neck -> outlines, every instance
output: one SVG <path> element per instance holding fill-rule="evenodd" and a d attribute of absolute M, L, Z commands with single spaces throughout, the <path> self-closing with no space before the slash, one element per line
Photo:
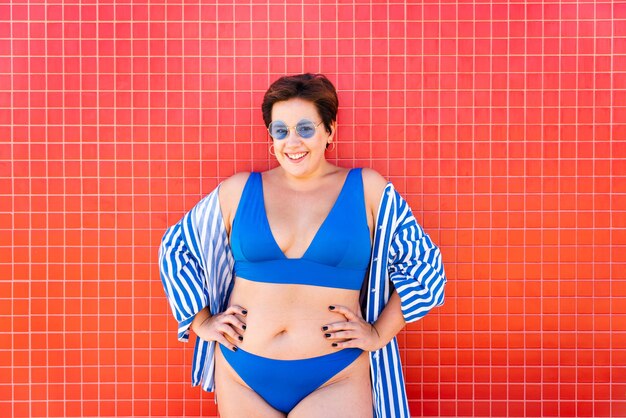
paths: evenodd
<path fill-rule="evenodd" d="M 327 162 L 323 164 L 314 171 L 300 176 L 291 174 L 279 166 L 277 172 L 277 174 L 287 186 L 295 190 L 299 190 L 304 191 L 316 188 L 319 184 L 320 180 L 329 174 L 336 172 L 339 168 Z"/>

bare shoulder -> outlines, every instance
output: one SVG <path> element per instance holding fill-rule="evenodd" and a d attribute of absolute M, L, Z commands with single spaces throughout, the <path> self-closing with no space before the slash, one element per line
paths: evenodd
<path fill-rule="evenodd" d="M 225 224 L 228 232 L 230 232 L 230 228 L 245 185 L 250 175 L 250 172 L 241 172 L 233 175 L 222 182 L 219 188 L 219 198 L 220 206 Z"/>
<path fill-rule="evenodd" d="M 389 181 L 386 179 L 376 171 L 370 168 L 363 168 L 362 173 L 365 199 L 368 208 L 374 217 L 376 216 L 377 212 L 383 192 Z"/>
<path fill-rule="evenodd" d="M 363 182 L 365 195 L 374 197 L 379 200 L 384 190 L 388 183 L 388 180 L 386 179 L 376 171 L 370 168 L 363 168 L 362 171 Z"/>
<path fill-rule="evenodd" d="M 240 195 L 246 182 L 250 175 L 250 172 L 239 172 L 226 179 L 221 183 L 220 188 L 220 197 L 222 197 L 222 193 L 225 197 L 228 194 L 239 191 Z"/>

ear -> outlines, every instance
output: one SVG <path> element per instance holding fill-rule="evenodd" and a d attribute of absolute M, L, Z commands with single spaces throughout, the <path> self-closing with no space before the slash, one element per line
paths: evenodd
<path fill-rule="evenodd" d="M 336 121 L 333 121 L 330 127 L 331 131 L 329 134 L 329 140 L 332 140 L 334 137 L 336 130 L 337 125 Z"/>

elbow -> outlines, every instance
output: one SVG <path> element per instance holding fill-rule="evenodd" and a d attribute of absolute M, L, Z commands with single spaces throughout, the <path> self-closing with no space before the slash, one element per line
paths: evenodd
<path fill-rule="evenodd" d="M 435 302 L 434 306 L 438 307 L 443 305 L 445 301 L 445 289 L 447 282 L 446 276 L 443 268 L 443 264 L 441 264 L 441 259 L 439 259 L 439 264 L 440 268 L 438 269 L 437 274 L 438 279 L 432 289 L 434 296 L 434 302 Z"/>
<path fill-rule="evenodd" d="M 443 305 L 445 300 L 445 289 L 446 281 L 445 276 L 441 274 L 437 274 L 432 270 L 430 270 L 430 278 L 425 278 L 426 280 L 418 285 L 416 281 L 412 280 L 407 281 L 403 285 L 396 287 L 401 300 L 401 306 L 406 323 L 417 321 L 427 314 L 433 309 Z"/>
<path fill-rule="evenodd" d="M 446 280 L 445 276 L 442 276 L 442 284 L 440 290 L 437 294 L 435 298 L 435 307 L 443 306 L 445 301 L 445 292 Z"/>
<path fill-rule="evenodd" d="M 434 271 L 436 275 L 437 279 L 434 284 L 433 288 L 435 295 L 435 306 L 443 306 L 445 299 L 445 289 L 447 282 L 446 274 L 445 272 L 442 258 L 441 253 L 437 247 L 436 258 L 432 264 L 431 262 L 431 266 Z"/>

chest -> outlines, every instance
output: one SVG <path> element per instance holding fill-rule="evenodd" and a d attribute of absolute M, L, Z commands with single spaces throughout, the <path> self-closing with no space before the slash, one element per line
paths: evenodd
<path fill-rule="evenodd" d="M 258 178 L 252 178 L 257 182 L 246 189 L 241 201 L 233 226 L 231 241 L 236 260 L 256 263 L 274 260 L 282 263 L 285 259 L 300 259 L 329 266 L 360 266 L 368 261 L 370 250 L 370 230 L 367 219 L 363 190 L 354 178 L 346 180 L 342 189 L 340 184 L 303 191 L 271 186 L 263 187 Z"/>
<path fill-rule="evenodd" d="M 338 198 L 338 191 L 324 190 L 306 193 L 267 188 L 265 192 L 264 203 L 266 215 L 272 234 L 282 251 L 288 256 L 297 257 L 303 253 L 327 218 L 332 215 L 333 208 Z"/>

